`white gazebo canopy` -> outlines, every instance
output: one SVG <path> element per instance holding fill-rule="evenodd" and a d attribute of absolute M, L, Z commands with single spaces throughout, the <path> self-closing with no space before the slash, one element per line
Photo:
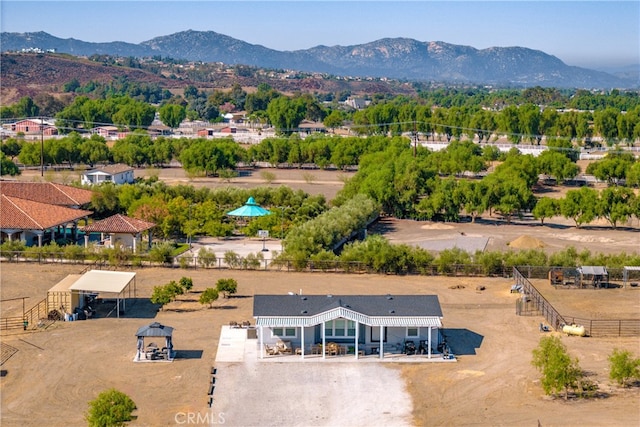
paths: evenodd
<path fill-rule="evenodd" d="M 119 317 L 120 311 L 120 299 L 123 298 L 123 308 L 126 308 L 126 299 L 124 299 L 124 292 L 128 287 L 129 291 L 129 297 L 131 297 L 131 292 L 130 283 L 134 281 L 136 273 L 130 272 L 107 271 L 101 270 L 90 270 L 82 275 L 69 289 L 73 291 L 83 292 L 116 294 L 117 304 L 117 317 Z"/>

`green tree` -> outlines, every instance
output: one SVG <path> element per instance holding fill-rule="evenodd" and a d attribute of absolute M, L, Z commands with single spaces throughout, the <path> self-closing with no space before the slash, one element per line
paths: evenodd
<path fill-rule="evenodd" d="M 560 182 L 566 179 L 574 178 L 580 172 L 580 168 L 565 155 L 557 151 L 545 150 L 537 157 L 538 168 L 540 173 L 552 176 L 559 182 Z"/>
<path fill-rule="evenodd" d="M 598 179 L 607 182 L 612 185 L 618 185 L 621 180 L 626 178 L 627 173 L 630 169 L 635 160 L 632 154 L 616 154 L 610 153 L 604 158 L 592 163 L 587 166 L 586 172 L 593 175 Z"/>
<path fill-rule="evenodd" d="M 267 110 L 267 114 L 271 123 L 272 123 L 278 133 L 283 134 L 288 134 L 292 132 L 296 129 L 305 117 L 307 104 L 303 98 L 292 98 L 281 96 L 270 101 Z"/>
<path fill-rule="evenodd" d="M 582 376 L 582 372 L 578 365 L 578 359 L 571 359 L 559 337 L 555 336 L 546 336 L 541 338 L 538 347 L 533 350 L 533 355 L 532 364 L 542 373 L 541 384 L 546 394 L 556 394 L 564 391 L 564 399 L 568 399 L 569 390 L 577 387 Z"/>
<path fill-rule="evenodd" d="M 333 132 L 337 128 L 341 127 L 344 121 L 343 116 L 341 112 L 337 110 L 333 110 L 324 118 L 323 124 Z"/>
<path fill-rule="evenodd" d="M 630 381 L 640 379 L 640 358 L 634 358 L 631 352 L 624 350 L 614 349 L 612 353 L 608 358 L 610 365 L 610 379 L 624 387 L 628 386 Z"/>
<path fill-rule="evenodd" d="M 193 280 L 189 277 L 183 277 L 179 280 L 179 284 L 185 291 L 190 292 L 190 291 L 193 287 Z"/>
<path fill-rule="evenodd" d="M 219 295 L 218 291 L 216 289 L 212 288 L 206 288 L 200 296 L 199 301 L 202 304 L 209 304 L 209 308 L 213 307 L 212 306 L 212 303 L 218 299 Z"/>
<path fill-rule="evenodd" d="M 596 204 L 596 215 L 607 220 L 615 230 L 618 223 L 626 220 L 633 215 L 633 208 L 636 196 L 633 190 L 625 187 L 607 187 L 601 191 Z"/>
<path fill-rule="evenodd" d="M 124 426 L 125 422 L 133 420 L 132 412 L 137 408 L 134 401 L 127 395 L 113 388 L 100 393 L 95 400 L 89 402 L 89 408 L 86 414 L 86 419 L 90 427 L 115 427 Z"/>
<path fill-rule="evenodd" d="M 162 123 L 171 128 L 174 129 L 178 127 L 186 117 L 186 110 L 183 106 L 175 104 L 166 104 L 159 108 L 159 116 Z"/>
<path fill-rule="evenodd" d="M 216 288 L 218 292 L 223 292 L 224 298 L 228 298 L 230 294 L 235 294 L 237 291 L 237 281 L 231 277 L 226 279 L 219 279 L 216 284 Z"/>
<path fill-rule="evenodd" d="M 152 294 L 150 298 L 150 301 L 155 304 L 159 304 L 161 307 L 161 309 L 167 304 L 173 300 L 173 296 L 169 290 L 166 286 L 154 286 Z"/>
<path fill-rule="evenodd" d="M 583 187 L 578 190 L 569 190 L 566 194 L 564 198 L 560 200 L 560 212 L 564 217 L 573 219 L 578 229 L 583 224 L 591 222 L 596 216 L 596 205 L 598 197 L 596 190 L 587 187 Z"/>
<path fill-rule="evenodd" d="M 14 162 L 7 158 L 4 153 L 0 153 L 0 176 L 8 175 L 13 176 L 20 175 L 21 172 Z"/>
<path fill-rule="evenodd" d="M 532 213 L 535 219 L 540 219 L 543 225 L 545 218 L 552 218 L 560 213 L 560 205 L 559 200 L 547 197 L 543 197 L 538 199 L 535 206 L 532 211 Z"/>

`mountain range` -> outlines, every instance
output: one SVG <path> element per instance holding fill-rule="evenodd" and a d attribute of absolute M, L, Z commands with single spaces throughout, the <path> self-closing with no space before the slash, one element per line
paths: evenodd
<path fill-rule="evenodd" d="M 534 86 L 567 88 L 608 89 L 612 88 L 627 89 L 640 87 L 640 70 L 619 75 L 568 65 L 556 57 L 537 50 L 520 47 L 494 47 L 482 49 L 436 41 L 423 42 L 407 38 L 386 38 L 364 44 L 348 46 L 318 46 L 303 50 L 280 51 L 249 43 L 211 31 L 197 31 L 189 30 L 155 38 L 138 44 L 122 42 L 93 43 L 74 39 L 61 39 L 44 32 L 19 33 L 0 32 L 0 45 L 3 52 L 27 49 L 53 50 L 78 56 L 101 54 L 137 58 L 158 56 L 191 61 L 218 62 L 232 65 L 239 64 L 267 68 L 324 73 L 339 76 L 386 78 L 402 80 L 444 83 L 526 87 Z"/>

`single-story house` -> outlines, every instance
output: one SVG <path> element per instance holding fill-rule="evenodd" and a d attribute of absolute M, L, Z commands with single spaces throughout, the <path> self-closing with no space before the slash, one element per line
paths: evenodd
<path fill-rule="evenodd" d="M 92 212 L 80 208 L 88 205 L 91 201 L 92 192 L 87 190 L 53 183 L 21 182 L 15 181 L 1 181 L 0 186 L 0 236 L 2 241 L 9 240 L 20 240 L 29 245 L 36 245 L 41 246 L 50 240 L 54 241 L 58 234 L 67 237 L 67 227 L 71 228 L 72 239 L 76 237 L 77 226 L 79 221 L 83 219 L 87 221 Z"/>
<path fill-rule="evenodd" d="M 89 185 L 100 184 L 106 182 L 117 184 L 133 183 L 135 179 L 134 174 L 134 169 L 128 165 L 122 164 L 116 164 L 110 165 L 88 171 L 82 174 L 81 181 L 82 185 Z"/>
<path fill-rule="evenodd" d="M 385 352 L 402 352 L 406 343 L 411 340 L 418 348 L 418 342 L 429 359 L 435 353 L 442 340 L 441 333 L 443 315 L 437 295 L 290 295 L 255 295 L 253 314 L 258 332 L 261 359 L 264 355 L 266 347 L 284 341 L 289 342 L 299 355 L 303 358 L 317 348 L 327 349 L 327 343 L 335 343 L 351 349 L 356 359 L 361 355 L 376 354 L 383 360 Z M 324 359 L 327 351 L 322 351 Z"/>

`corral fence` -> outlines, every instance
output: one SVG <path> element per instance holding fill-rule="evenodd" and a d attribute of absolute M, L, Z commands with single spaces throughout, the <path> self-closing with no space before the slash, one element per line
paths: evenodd
<path fill-rule="evenodd" d="M 23 316 L 1 317 L 0 320 L 0 330 L 15 330 L 20 329 L 24 330 L 31 329 L 36 329 L 42 326 L 49 326 L 54 319 L 49 319 L 47 311 L 47 301 L 46 298 L 36 304 L 28 310 L 24 311 Z"/>
<path fill-rule="evenodd" d="M 561 328 L 561 325 L 566 324 L 565 319 L 520 271 L 517 267 L 513 267 L 513 274 L 515 285 L 521 289 L 522 297 L 516 301 L 516 315 L 542 315 L 552 327 L 557 330 Z"/>
<path fill-rule="evenodd" d="M 552 327 L 557 330 L 561 330 L 562 326 L 566 324 L 578 324 L 584 326 L 587 335 L 595 337 L 614 336 L 624 337 L 629 336 L 640 336 L 640 319 L 589 319 L 566 316 L 561 315 L 552 305 L 525 276 L 521 272 L 522 267 L 513 267 L 513 275 L 516 286 L 521 289 L 522 297 L 516 301 L 516 315 L 542 315 Z"/>

